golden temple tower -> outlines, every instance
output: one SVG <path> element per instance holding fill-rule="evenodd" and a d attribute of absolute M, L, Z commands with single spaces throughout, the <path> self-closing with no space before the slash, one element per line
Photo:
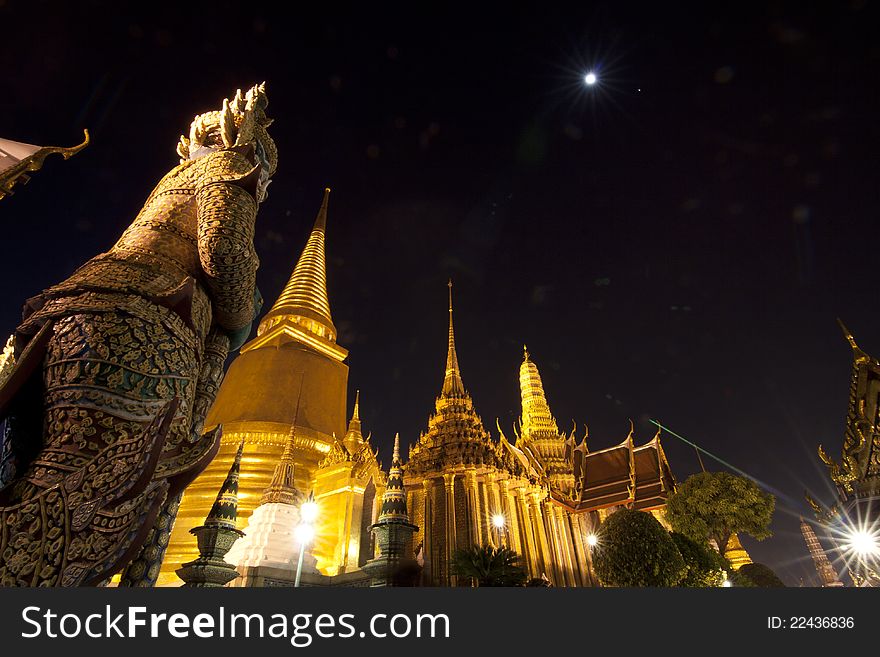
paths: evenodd
<path fill-rule="evenodd" d="M 566 453 L 568 438 L 560 432 L 547 402 L 540 374 L 535 363 L 530 360 L 527 348 L 524 345 L 524 357 L 520 369 L 520 385 L 522 408 L 520 435 L 515 445 L 524 451 L 530 451 L 537 462 L 542 466 L 547 482 L 552 488 L 570 494 L 574 487 L 574 477 L 569 459 Z"/>
<path fill-rule="evenodd" d="M 410 522 L 419 528 L 412 540 L 420 549 L 427 581 L 437 586 L 456 585 L 456 579 L 450 571 L 450 561 L 454 550 L 475 545 L 507 545 L 525 557 L 528 570 L 536 577 L 549 568 L 550 558 L 544 524 L 542 504 L 547 492 L 531 483 L 522 465 L 504 439 L 493 441 L 476 412 L 462 381 L 455 345 L 452 306 L 452 285 L 449 281 L 449 327 L 446 366 L 440 394 L 435 401 L 435 413 L 429 417 L 427 431 L 422 433 L 417 444 L 410 447 L 408 461 L 403 468 Z M 499 516 L 505 519 L 503 527 L 494 527 L 492 519 Z"/>
<path fill-rule="evenodd" d="M 804 539 L 812 558 L 823 587 L 841 587 L 845 585 L 839 578 L 826 553 L 812 527 L 801 516 L 801 522 L 800 526 Z"/>
<path fill-rule="evenodd" d="M 370 436 L 362 437 L 358 392 L 351 419 L 344 437 L 336 440 L 313 474 L 313 489 L 319 508 L 319 521 L 313 552 L 318 560 L 318 568 L 323 574 L 331 576 L 354 572 L 374 556 L 374 545 L 369 528 L 377 518 L 387 478 L 378 465 L 377 454 L 370 442 Z"/>
<path fill-rule="evenodd" d="M 205 424 L 206 431 L 222 423 L 223 435 L 219 453 L 208 467 L 185 492 L 170 540 L 159 583 L 175 584 L 174 571 L 183 563 L 195 558 L 198 551 L 188 531 L 205 517 L 233 459 L 239 443 L 244 442 L 238 512 L 239 527 L 243 526 L 262 497 L 291 433 L 298 398 L 299 408 L 293 448 L 296 487 L 304 491 L 312 490 L 314 472 L 345 428 L 348 367 L 344 362 L 349 352 L 336 343 L 337 332 L 332 320 L 326 282 L 325 239 L 329 191 L 328 187 L 308 240 L 289 280 L 275 303 L 259 324 L 256 338 L 243 346 L 227 372 Z"/>
<path fill-rule="evenodd" d="M 737 570 L 744 565 L 752 563 L 752 559 L 739 540 L 738 535 L 734 533 L 730 538 L 726 549 L 723 555 L 730 563 L 733 569 Z"/>

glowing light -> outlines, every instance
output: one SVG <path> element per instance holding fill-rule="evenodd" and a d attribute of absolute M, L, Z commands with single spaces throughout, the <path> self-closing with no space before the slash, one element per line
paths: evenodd
<path fill-rule="evenodd" d="M 592 72 L 590 72 L 586 74 L 585 79 L 585 83 L 588 85 L 594 85 L 597 81 L 597 76 Z"/>
<path fill-rule="evenodd" d="M 302 546 L 309 543 L 313 540 L 315 533 L 314 527 L 308 524 L 300 524 L 295 529 L 295 536 Z"/>
<path fill-rule="evenodd" d="M 502 529 L 506 524 L 506 520 L 504 515 L 499 513 L 492 516 L 492 523 L 494 527 L 498 529 Z"/>
<path fill-rule="evenodd" d="M 880 554 L 880 549 L 878 545 L 876 536 L 864 530 L 856 530 L 851 533 L 849 537 L 848 548 L 852 551 L 862 556 L 875 555 Z"/>
<path fill-rule="evenodd" d="M 587 537 L 587 544 L 591 547 L 595 547 L 598 543 L 598 537 L 594 534 L 589 534 Z"/>
<path fill-rule="evenodd" d="M 725 579 L 722 584 L 722 587 L 732 587 L 732 583 L 729 579 Z"/>
<path fill-rule="evenodd" d="M 310 523 L 314 522 L 318 514 L 318 506 L 316 502 L 312 501 L 307 501 L 302 504 L 300 508 L 300 514 L 301 518 L 304 523 Z"/>

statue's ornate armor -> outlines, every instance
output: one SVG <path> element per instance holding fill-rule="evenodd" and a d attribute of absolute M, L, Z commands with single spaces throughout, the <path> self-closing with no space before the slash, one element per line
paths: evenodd
<path fill-rule="evenodd" d="M 219 431 L 202 435 L 202 423 L 219 385 L 231 337 L 246 334 L 255 315 L 255 275 L 259 262 L 252 246 L 262 163 L 251 143 L 216 149 L 203 148 L 204 154 L 184 161 L 161 179 L 136 218 L 110 250 L 86 262 L 71 277 L 28 301 L 15 337 L 15 367 L 0 388 L 0 419 L 7 418 L 6 437 L 15 447 L 0 481 L 0 585 L 46 586 L 98 584 L 130 564 L 121 581 L 128 585 L 151 585 L 155 582 L 181 493 L 214 456 L 219 445 Z"/>

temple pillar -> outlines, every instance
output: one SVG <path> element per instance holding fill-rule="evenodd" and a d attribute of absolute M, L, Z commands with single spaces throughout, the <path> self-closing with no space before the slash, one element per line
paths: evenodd
<path fill-rule="evenodd" d="M 451 573 L 452 555 L 456 548 L 455 500 L 454 497 L 454 490 L 455 474 L 443 474 L 445 489 L 445 508 L 446 512 L 445 516 L 446 524 L 445 549 L 445 576 L 451 586 L 456 586 L 456 579 Z"/>
<path fill-rule="evenodd" d="M 523 551 L 521 540 L 519 523 L 514 495 L 510 488 L 510 481 L 506 479 L 501 482 L 503 490 L 503 496 L 505 503 L 505 513 L 508 520 L 509 527 L 508 534 L 510 547 L 520 555 L 522 565 L 528 567 L 527 556 Z"/>
<path fill-rule="evenodd" d="M 560 547 L 567 578 L 568 586 L 577 586 L 578 582 L 575 573 L 575 568 L 572 557 L 573 557 L 574 545 L 569 529 L 566 514 L 560 507 L 550 504 L 557 521 L 557 526 L 560 537 Z"/>
<path fill-rule="evenodd" d="M 478 495 L 476 469 L 468 469 L 465 474 L 465 487 L 469 510 L 469 516 L 470 543 L 477 546 L 481 545 L 480 528 L 479 494 Z"/>
<path fill-rule="evenodd" d="M 591 586 L 592 583 L 589 577 L 589 570 L 587 560 L 587 547 L 584 540 L 584 534 L 579 516 L 566 513 L 566 516 L 570 525 L 570 529 L 573 540 L 575 556 L 577 564 L 577 570 L 580 586 Z"/>
<path fill-rule="evenodd" d="M 531 492 L 530 509 L 532 513 L 532 520 L 535 530 L 535 535 L 539 556 L 539 562 L 542 567 L 542 572 L 546 573 L 548 577 L 554 577 L 553 564 L 543 517 L 541 502 L 541 492 L 533 490 Z M 559 584 L 558 579 L 554 584 Z"/>

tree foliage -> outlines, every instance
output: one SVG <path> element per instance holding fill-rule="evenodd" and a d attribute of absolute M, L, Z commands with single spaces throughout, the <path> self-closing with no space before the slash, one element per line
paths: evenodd
<path fill-rule="evenodd" d="M 681 554 L 669 534 L 653 516 L 647 513 L 622 508 L 609 516 L 600 527 L 597 534 L 598 542 L 593 551 L 593 564 L 600 581 L 604 586 L 627 587 L 668 587 L 676 585 L 688 571 Z"/>
<path fill-rule="evenodd" d="M 699 543 L 684 535 L 673 531 L 670 535 L 680 552 L 687 568 L 686 574 L 677 585 L 683 587 L 720 587 L 725 579 L 725 571 L 730 568 L 725 559 L 704 541 Z"/>
<path fill-rule="evenodd" d="M 737 579 L 746 578 L 756 587 L 767 588 L 772 588 L 785 587 L 785 585 L 779 577 L 766 565 L 759 563 L 744 564 L 737 572 Z M 735 578 L 734 583 L 738 583 Z"/>
<path fill-rule="evenodd" d="M 460 578 L 468 578 L 476 582 L 477 586 L 521 586 L 526 582 L 527 574 L 524 569 L 518 565 L 519 557 L 515 551 L 505 547 L 496 548 L 489 546 L 474 546 L 464 549 L 458 549 L 452 554 L 451 565 L 451 573 Z"/>
<path fill-rule="evenodd" d="M 764 492 L 751 480 L 725 472 L 704 472 L 690 476 L 667 500 L 666 516 L 674 531 L 685 535 L 700 543 L 708 538 L 714 540 L 720 553 L 724 555 L 732 534 L 742 532 L 760 540 L 772 536 L 769 527 L 775 505 L 775 497 Z"/>

